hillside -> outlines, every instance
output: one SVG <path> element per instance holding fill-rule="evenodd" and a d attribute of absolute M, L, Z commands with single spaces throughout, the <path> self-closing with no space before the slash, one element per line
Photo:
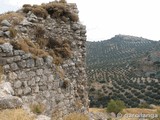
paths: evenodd
<path fill-rule="evenodd" d="M 116 35 L 116 36 L 108 40 L 97 42 L 87 42 L 86 46 L 87 48 L 87 72 L 89 83 L 89 97 L 91 101 L 90 106 L 93 107 L 98 107 L 103 106 L 103 107 L 107 105 L 107 101 L 111 99 L 119 99 L 125 102 L 128 107 L 137 107 L 141 103 L 147 102 L 149 104 L 153 104 L 160 105 L 160 91 L 159 70 L 160 72 L 159 63 L 159 56 L 160 46 L 159 42 L 154 41 L 139 37 L 130 36 L 124 35 Z"/>

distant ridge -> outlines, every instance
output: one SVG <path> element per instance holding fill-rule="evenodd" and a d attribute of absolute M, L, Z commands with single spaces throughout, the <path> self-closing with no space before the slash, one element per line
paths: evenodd
<path fill-rule="evenodd" d="M 160 49 L 160 41 L 153 41 L 145 38 L 132 36 L 128 35 L 116 35 L 110 39 L 97 42 L 87 42 L 86 46 L 87 50 L 87 57 L 86 61 L 87 65 L 87 72 L 89 83 L 90 92 L 89 93 L 89 97 L 91 101 L 91 107 L 96 107 L 105 106 L 110 99 L 119 99 L 125 102 L 128 107 L 138 107 L 142 101 L 146 102 L 149 104 L 156 104 L 156 105 L 160 104 L 160 92 L 158 92 L 160 88 L 160 59 L 154 53 L 159 53 Z"/>

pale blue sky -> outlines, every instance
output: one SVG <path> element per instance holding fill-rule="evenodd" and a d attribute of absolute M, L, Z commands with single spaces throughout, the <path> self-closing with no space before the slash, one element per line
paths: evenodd
<path fill-rule="evenodd" d="M 117 34 L 121 34 L 132 35 L 146 38 L 154 40 L 160 40 L 160 9 L 159 4 L 160 6 L 160 0 L 67 0 L 68 2 L 72 2 L 77 3 L 80 13 L 79 12 L 81 22 L 87 26 L 87 40 L 92 41 L 96 41 L 110 38 Z M 0 13 L 8 11 L 16 10 L 26 3 L 35 4 L 40 4 L 45 2 L 53 1 L 51 0 L 0 0 Z"/>

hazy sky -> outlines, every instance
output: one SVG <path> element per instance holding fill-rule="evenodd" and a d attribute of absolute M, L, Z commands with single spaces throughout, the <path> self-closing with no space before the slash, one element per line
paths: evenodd
<path fill-rule="evenodd" d="M 112 37 L 117 34 L 119 34 L 132 35 L 146 38 L 154 40 L 160 40 L 160 9 L 159 4 L 160 6 L 160 0 L 67 0 L 68 2 L 72 2 L 77 3 L 80 13 L 79 12 L 81 22 L 87 26 L 87 40 L 90 41 L 96 41 L 101 40 L 108 39 Z M 48 2 L 53 0 L 0 0 L 0 13 L 8 11 L 15 10 L 20 7 L 25 3 L 36 4 L 40 4 L 44 2 Z"/>

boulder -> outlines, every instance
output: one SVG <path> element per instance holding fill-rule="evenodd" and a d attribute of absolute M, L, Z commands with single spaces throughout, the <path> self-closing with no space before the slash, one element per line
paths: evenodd
<path fill-rule="evenodd" d="M 0 45 L 0 48 L 2 48 L 3 52 L 10 53 L 8 52 L 12 52 L 13 48 L 13 46 L 9 43 L 5 43 L 2 45 Z"/>
<path fill-rule="evenodd" d="M 14 95 L 14 92 L 11 86 L 11 83 L 9 82 L 5 82 L 1 84 L 0 85 L 0 97 L 4 97 L 6 95 Z"/>
<path fill-rule="evenodd" d="M 9 26 L 10 28 L 11 24 L 6 20 L 3 20 L 1 23 L 1 25 L 5 26 Z"/>
<path fill-rule="evenodd" d="M 0 109 L 12 109 L 21 107 L 23 103 L 21 99 L 20 98 L 15 96 L 8 95 L 3 97 L 0 96 Z"/>
<path fill-rule="evenodd" d="M 4 26 L 0 28 L 2 29 L 1 30 L 4 32 L 9 30 L 9 27 L 8 26 Z"/>
<path fill-rule="evenodd" d="M 0 109 L 8 109 L 17 108 L 22 106 L 22 100 L 19 98 L 15 96 L 11 96 L 14 95 L 14 92 L 11 86 L 11 83 L 7 82 L 3 82 L 5 83 L 0 84 Z"/>
<path fill-rule="evenodd" d="M 32 26 L 32 23 L 30 22 L 26 19 L 24 19 L 20 24 L 24 26 Z"/>

